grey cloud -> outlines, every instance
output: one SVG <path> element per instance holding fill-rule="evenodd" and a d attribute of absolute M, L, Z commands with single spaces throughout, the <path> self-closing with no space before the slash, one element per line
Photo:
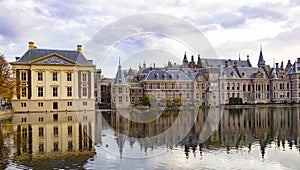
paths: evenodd
<path fill-rule="evenodd" d="M 285 17 L 282 13 L 270 8 L 267 7 L 269 6 L 250 6 L 246 5 L 239 8 L 239 11 L 249 19 L 262 18 L 264 19 L 276 21 L 285 19 Z"/>
<path fill-rule="evenodd" d="M 229 13 L 222 13 L 218 14 L 213 18 L 215 18 L 215 22 L 216 24 L 220 24 L 222 27 L 227 28 L 232 27 L 236 27 L 241 25 L 245 23 L 245 17 L 237 13 L 231 13 L 227 12 Z"/>

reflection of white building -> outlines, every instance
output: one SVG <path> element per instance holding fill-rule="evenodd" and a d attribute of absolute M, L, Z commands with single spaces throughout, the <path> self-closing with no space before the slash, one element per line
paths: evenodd
<path fill-rule="evenodd" d="M 94 128 L 95 124 L 95 115 L 93 111 L 85 112 L 67 112 L 62 114 L 52 113 L 17 114 L 14 115 L 12 122 L 14 131 L 16 135 L 14 139 L 15 139 L 16 151 L 15 151 L 17 158 L 24 159 L 29 158 L 25 156 L 28 154 L 41 157 L 41 158 L 49 156 L 48 153 L 59 155 L 67 155 L 73 153 L 85 152 L 87 154 L 93 154 L 94 148 L 94 137 L 95 132 Z"/>
<path fill-rule="evenodd" d="M 130 106 L 129 91 L 130 86 L 128 85 L 126 81 L 123 73 L 121 69 L 121 65 L 119 60 L 119 64 L 117 74 L 115 80 L 114 79 L 111 85 L 111 107 L 114 108 L 126 108 Z"/>

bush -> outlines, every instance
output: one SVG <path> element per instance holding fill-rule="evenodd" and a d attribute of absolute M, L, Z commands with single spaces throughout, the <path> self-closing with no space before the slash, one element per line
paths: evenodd
<path fill-rule="evenodd" d="M 237 97 L 233 97 L 229 98 L 229 104 L 235 105 L 238 104 L 243 104 L 242 99 Z"/>

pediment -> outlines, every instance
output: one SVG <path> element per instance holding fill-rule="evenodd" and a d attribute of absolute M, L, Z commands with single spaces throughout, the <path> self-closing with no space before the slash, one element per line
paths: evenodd
<path fill-rule="evenodd" d="M 34 64 L 52 64 L 57 65 L 55 64 L 60 65 L 71 65 L 75 64 L 74 62 L 68 59 L 57 54 L 51 54 L 33 61 L 31 62 Z"/>

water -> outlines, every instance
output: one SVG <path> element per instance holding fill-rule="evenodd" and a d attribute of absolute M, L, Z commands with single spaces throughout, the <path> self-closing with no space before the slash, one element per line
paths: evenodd
<path fill-rule="evenodd" d="M 188 109 L 180 111 L 151 111 L 147 113 L 125 111 L 115 112 L 111 111 L 83 112 L 72 112 L 58 113 L 54 112 L 23 114 L 16 114 L 10 117 L 0 117 L 0 169 L 267 169 L 300 169 L 300 107 L 253 107 L 241 109 L 220 109 L 202 110 Z"/>

